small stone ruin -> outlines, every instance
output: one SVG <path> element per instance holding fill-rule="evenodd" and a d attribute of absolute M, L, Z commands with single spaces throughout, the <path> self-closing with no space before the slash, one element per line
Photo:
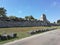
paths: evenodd
<path fill-rule="evenodd" d="M 12 33 L 8 34 L 4 33 L 2 34 L 0 34 L 0 40 L 8 40 L 14 38 L 18 37 L 17 36 L 17 34 L 16 33 Z"/>

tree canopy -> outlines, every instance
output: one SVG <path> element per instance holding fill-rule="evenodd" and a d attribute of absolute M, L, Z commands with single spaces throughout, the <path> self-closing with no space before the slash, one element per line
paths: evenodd
<path fill-rule="evenodd" d="M 57 20 L 57 23 L 60 23 L 60 20 Z"/>
<path fill-rule="evenodd" d="M 0 17 L 6 17 L 6 12 L 7 10 L 2 7 L 0 9 Z"/>
<path fill-rule="evenodd" d="M 24 19 L 23 18 L 19 18 L 15 16 L 9 16 L 10 21 L 11 20 L 18 21 L 23 21 Z"/>
<path fill-rule="evenodd" d="M 34 20 L 35 19 L 32 15 L 30 16 L 25 16 L 25 19 L 28 20 L 32 20 L 33 19 Z"/>

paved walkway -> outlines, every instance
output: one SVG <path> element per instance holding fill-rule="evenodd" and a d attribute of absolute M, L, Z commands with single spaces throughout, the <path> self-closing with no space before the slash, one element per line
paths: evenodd
<path fill-rule="evenodd" d="M 55 30 L 47 32 L 41 34 L 37 34 L 33 36 L 22 39 L 14 41 L 9 43 L 3 44 L 4 45 L 60 45 L 60 29 L 56 29 L 58 30 Z"/>

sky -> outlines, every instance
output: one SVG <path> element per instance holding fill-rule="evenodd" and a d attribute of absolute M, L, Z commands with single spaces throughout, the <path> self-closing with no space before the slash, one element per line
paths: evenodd
<path fill-rule="evenodd" d="M 4 7 L 7 11 L 7 16 L 15 16 L 24 18 L 26 16 L 30 16 L 31 15 L 35 18 L 39 20 L 41 16 L 43 13 L 46 14 L 47 19 L 51 22 L 58 21 L 56 20 L 60 19 L 60 0 L 0 0 L 0 7 Z"/>

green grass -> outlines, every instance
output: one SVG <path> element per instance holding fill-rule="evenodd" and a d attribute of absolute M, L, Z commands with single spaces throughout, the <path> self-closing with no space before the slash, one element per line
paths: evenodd
<path fill-rule="evenodd" d="M 6 28 L 0 28 L 0 34 L 2 34 L 4 32 L 8 33 L 6 34 L 13 33 L 17 33 L 18 38 L 8 40 L 2 41 L 0 41 L 0 45 L 1 44 L 13 41 L 19 39 L 24 38 L 30 36 L 32 36 L 26 32 L 28 32 L 28 31 L 32 30 L 36 29 L 34 30 L 38 29 L 42 29 L 51 28 L 56 28 L 54 27 L 59 28 L 60 28 L 60 26 L 54 26 L 50 27 L 18 27 Z"/>

